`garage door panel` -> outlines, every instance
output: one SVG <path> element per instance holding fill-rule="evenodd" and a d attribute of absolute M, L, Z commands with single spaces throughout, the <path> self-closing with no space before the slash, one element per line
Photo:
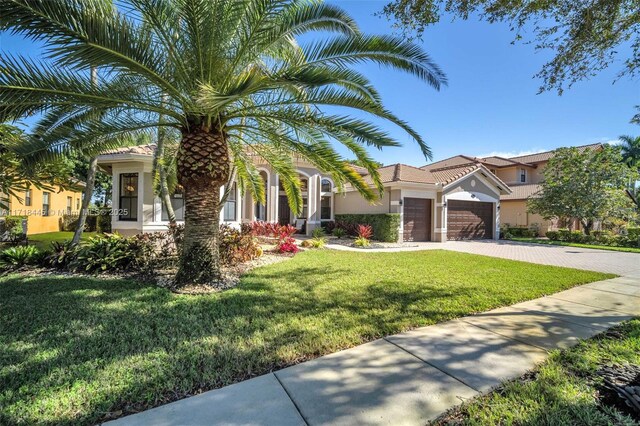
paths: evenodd
<path fill-rule="evenodd" d="M 450 200 L 447 203 L 447 238 L 451 240 L 472 239 L 489 239 L 493 237 L 493 203 L 468 201 Z"/>
<path fill-rule="evenodd" d="M 430 199 L 408 198 L 404 198 L 403 205 L 403 241 L 431 241 L 431 209 L 432 207 Z"/>

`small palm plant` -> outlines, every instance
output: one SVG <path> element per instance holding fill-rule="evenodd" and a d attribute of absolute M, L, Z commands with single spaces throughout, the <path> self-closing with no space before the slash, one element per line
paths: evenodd
<path fill-rule="evenodd" d="M 221 276 L 218 246 L 219 214 L 223 205 L 222 187 L 234 178 L 240 187 L 252 193 L 258 201 L 264 202 L 264 190 L 253 160 L 266 160 L 280 177 L 294 213 L 300 212 L 302 204 L 300 184 L 291 156 L 292 152 L 330 174 L 339 189 L 348 182 L 368 200 L 374 200 L 383 187 L 365 147 L 398 146 L 398 142 L 372 121 L 352 116 L 354 109 L 402 127 L 419 145 L 427 158 L 431 152 L 421 137 L 407 124 L 384 107 L 374 86 L 355 66 L 369 62 L 411 74 L 436 89 L 446 82 L 444 75 L 421 48 L 397 37 L 364 35 L 351 17 L 340 8 L 320 1 L 301 0 L 0 0 L 0 26 L 45 44 L 48 59 L 37 61 L 4 53 L 0 79 L 0 122 L 32 114 L 43 114 L 41 123 L 36 128 L 37 140 L 54 150 L 69 145 L 91 154 L 118 143 L 123 135 L 165 127 L 179 130 L 181 137 L 176 159 L 178 183 L 184 188 L 185 226 L 181 260 L 176 279 L 177 285 L 215 281 Z M 334 149 L 335 142 L 344 145 L 371 174 L 374 184 L 373 190 Z M 302 43 L 300 36 L 313 32 L 318 34 Z M 92 82 L 90 69 L 96 69 L 99 83 Z"/>

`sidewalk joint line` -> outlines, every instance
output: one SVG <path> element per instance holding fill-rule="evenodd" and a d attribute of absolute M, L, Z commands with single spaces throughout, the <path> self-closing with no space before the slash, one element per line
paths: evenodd
<path fill-rule="evenodd" d="M 590 288 L 588 289 L 594 290 L 620 295 L 632 297 L 640 299 L 640 296 L 632 295 L 615 291 L 609 290 L 600 289 L 592 287 L 588 286 L 590 285 L 585 285 L 585 287 Z M 620 284 L 624 285 L 626 284 L 620 283 L 613 283 L 616 284 Z M 632 286 L 634 285 L 629 285 Z"/>
<path fill-rule="evenodd" d="M 576 321 L 568 320 L 560 316 L 563 314 L 551 312 L 544 311 L 540 309 L 527 309 L 520 307 L 516 307 L 512 305 L 509 307 L 525 312 L 538 313 L 550 316 L 560 321 L 590 329 L 598 332 L 599 333 L 611 327 L 604 328 L 592 325 L 582 324 Z M 587 319 L 590 317 L 582 316 L 580 317 Z M 566 303 L 566 301 L 562 299 L 554 299 L 557 300 L 561 300 Z M 611 311 L 611 313 L 619 313 L 616 311 Z M 567 303 L 572 303 L 576 304 L 578 303 L 572 302 Z M 619 323 L 625 320 L 620 320 Z M 544 297 L 550 297 L 549 295 Z M 582 306 L 588 306 L 587 304 Z"/>
<path fill-rule="evenodd" d="M 292 403 L 302 419 L 305 425 L 309 426 L 309 424 L 307 420 L 294 400 L 275 372 L 272 373 L 285 393 Z"/>
<path fill-rule="evenodd" d="M 550 350 L 536 344 L 524 341 L 514 337 L 505 335 L 485 327 L 480 325 L 474 324 L 468 321 L 463 318 L 459 319 L 471 326 L 487 331 L 503 338 L 517 342 L 535 348 L 540 349 L 548 353 Z"/>
<path fill-rule="evenodd" d="M 606 309 L 599 306 L 588 305 L 588 304 L 572 301 L 556 297 L 553 296 L 555 295 L 549 295 L 551 296 L 547 296 L 547 297 L 562 301 L 576 304 L 589 307 L 591 308 L 607 310 L 612 311 L 623 314 L 628 315 L 633 317 L 636 316 L 628 312 L 612 308 L 608 308 Z M 595 290 L 597 289 L 593 289 L 591 290 Z"/>
<path fill-rule="evenodd" d="M 462 380 L 445 371 L 437 366 L 432 364 L 404 348 L 393 342 L 388 340 L 386 336 L 381 339 L 395 346 L 401 350 L 414 357 L 423 363 L 428 365 L 436 369 L 446 375 L 454 379 L 462 384 L 479 393 L 480 395 L 485 393 L 481 391 L 468 384 Z"/>

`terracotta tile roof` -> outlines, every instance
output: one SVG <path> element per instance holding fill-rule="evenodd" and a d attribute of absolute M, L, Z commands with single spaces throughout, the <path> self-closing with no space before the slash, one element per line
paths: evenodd
<path fill-rule="evenodd" d="M 512 194 L 501 196 L 501 200 L 525 200 L 534 195 L 538 193 L 541 189 L 541 184 L 521 184 L 517 185 L 511 185 Z"/>
<path fill-rule="evenodd" d="M 464 164 L 475 163 L 477 158 L 464 155 L 458 155 L 443 160 L 422 166 L 421 169 L 430 170 L 438 168 L 442 168 L 455 166 L 459 166 Z"/>
<path fill-rule="evenodd" d="M 385 183 L 400 182 L 407 182 L 431 184 L 437 183 L 434 179 L 430 172 L 424 170 L 419 168 L 403 164 L 392 164 L 394 165 L 385 166 L 378 169 L 378 172 L 380 176 L 381 182 Z M 365 181 L 371 184 L 372 180 L 369 175 L 365 175 Z"/>
<path fill-rule="evenodd" d="M 151 156 L 155 153 L 156 146 L 155 142 L 150 144 L 142 145 L 127 147 L 118 148 L 104 152 L 103 155 L 126 154 L 132 154 L 147 155 Z"/>
<path fill-rule="evenodd" d="M 511 157 L 510 160 L 528 163 L 535 163 L 547 161 L 552 158 L 555 150 L 552 150 L 539 153 L 515 157 Z M 596 143 L 594 144 L 584 145 L 575 147 L 581 152 L 588 150 L 592 150 L 601 149 L 604 145 L 600 143 Z"/>
<path fill-rule="evenodd" d="M 454 166 L 435 169 L 430 170 L 430 172 L 439 183 L 446 184 L 450 183 L 480 168 L 480 163 L 468 163 L 458 166 Z"/>
<path fill-rule="evenodd" d="M 524 164 L 524 163 L 506 158 L 501 157 L 497 156 L 493 156 L 489 157 L 486 157 L 478 159 L 479 161 L 488 166 L 503 167 L 507 167 L 516 165 L 520 165 Z"/>

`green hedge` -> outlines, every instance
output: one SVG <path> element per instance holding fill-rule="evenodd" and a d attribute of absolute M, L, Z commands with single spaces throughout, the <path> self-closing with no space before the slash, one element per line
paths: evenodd
<path fill-rule="evenodd" d="M 382 214 L 335 214 L 335 226 L 343 229 L 351 235 L 355 235 L 355 228 L 360 224 L 365 224 L 370 225 L 373 229 L 373 239 L 384 242 L 397 242 L 399 237 L 400 214 L 396 213 L 386 213 Z"/>
<path fill-rule="evenodd" d="M 571 231 L 567 229 L 559 229 L 556 231 L 549 231 L 545 234 L 549 240 L 556 241 L 587 244 L 602 245 L 616 247 L 640 247 L 640 232 L 639 228 L 627 228 L 627 235 L 615 235 L 609 231 L 593 231 L 589 236 L 578 230 Z"/>

